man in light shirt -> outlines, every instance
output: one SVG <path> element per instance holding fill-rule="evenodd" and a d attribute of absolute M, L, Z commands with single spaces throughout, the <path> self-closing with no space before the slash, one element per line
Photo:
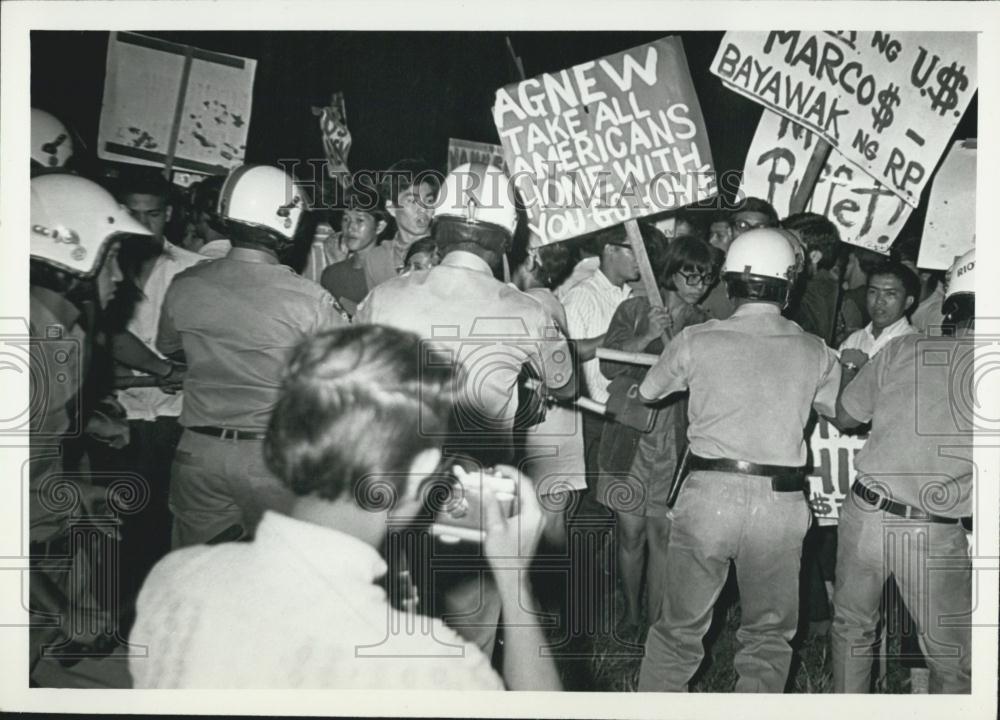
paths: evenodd
<path fill-rule="evenodd" d="M 866 304 L 871 321 L 867 326 L 851 334 L 840 346 L 842 363 L 852 363 L 859 367 L 863 365 L 896 337 L 918 332 L 909 322 L 907 314 L 919 296 L 919 280 L 909 269 L 900 263 L 889 261 L 875 268 L 868 276 Z"/>

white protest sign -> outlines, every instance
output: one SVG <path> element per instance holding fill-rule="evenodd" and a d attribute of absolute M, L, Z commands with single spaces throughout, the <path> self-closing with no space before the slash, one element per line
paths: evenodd
<path fill-rule="evenodd" d="M 526 209 L 530 229 L 546 243 L 563 240 L 709 198 L 716 193 L 716 179 L 702 114 L 679 37 L 667 37 L 646 45 L 509 85 L 497 91 L 493 114 L 512 179 Z"/>
<path fill-rule="evenodd" d="M 913 209 L 891 191 L 849 162 L 836 150 L 832 150 L 818 178 L 805 209 L 828 217 L 837 227 L 842 241 L 887 255 L 892 244 Z M 782 217 L 788 215 L 793 196 L 802 182 L 817 139 L 808 129 L 776 113 L 765 110 L 759 124 L 745 162 L 741 191 L 743 195 L 766 199 Z"/>
<path fill-rule="evenodd" d="M 962 255 L 974 246 L 976 233 L 976 176 L 977 154 L 975 140 L 955 141 L 950 149 L 932 184 L 917 265 L 921 268 L 932 270 L 941 270 L 949 268 L 956 257 Z"/>
<path fill-rule="evenodd" d="M 726 32 L 711 69 L 728 87 L 815 131 L 848 159 L 915 208 L 922 191 L 977 88 L 977 34 L 972 32 L 866 32 L 772 31 L 768 32 Z"/>
<path fill-rule="evenodd" d="M 342 92 L 336 92 L 332 94 L 330 104 L 325 107 L 312 107 L 312 113 L 319 118 L 319 124 L 325 153 L 327 157 L 327 173 L 329 177 L 345 180 L 349 173 L 347 159 L 352 143 L 352 138 L 346 122 L 346 113 L 344 96 Z"/>
<path fill-rule="evenodd" d="M 449 172 L 460 165 L 468 163 L 480 163 L 497 167 L 509 173 L 503 154 L 502 146 L 493 144 L 450 138 L 448 149 L 448 161 L 447 168 Z"/>
<path fill-rule="evenodd" d="M 110 36 L 106 65 L 105 88 L 98 137 L 97 155 L 102 159 L 160 167 L 166 164 L 186 63 L 190 63 L 178 126 L 173 169 L 209 174 L 222 173 L 243 163 L 251 108 L 255 60 L 202 50 L 133 33 L 117 32 Z"/>
<path fill-rule="evenodd" d="M 843 435 L 823 417 L 817 422 L 810 440 L 810 445 L 814 466 L 812 472 L 807 475 L 809 486 L 809 502 L 818 525 L 835 525 L 838 521 L 841 507 L 849 493 L 855 477 L 854 462 L 855 457 L 867 440 L 867 435 Z"/>

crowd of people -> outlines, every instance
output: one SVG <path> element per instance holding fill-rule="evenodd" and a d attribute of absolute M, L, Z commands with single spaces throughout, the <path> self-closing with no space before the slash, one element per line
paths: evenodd
<path fill-rule="evenodd" d="M 545 245 L 531 232 L 502 169 L 472 163 L 442 174 L 418 160 L 399 160 L 375 188 L 347 187 L 334 208 L 279 167 L 248 164 L 181 190 L 154 168 L 122 169 L 112 179 L 74 174 L 71 147 L 50 137 L 53 117 L 33 110 L 31 205 L 31 330 L 39 349 L 33 391 L 45 407 L 31 417 L 31 668 L 53 659 L 65 666 L 143 646 L 128 662 L 133 687 L 268 687 L 559 690 L 558 653 L 539 623 L 546 611 L 569 629 L 594 605 L 614 606 L 600 572 L 617 575 L 626 602 L 613 632 L 644 649 L 638 687 L 644 691 L 685 691 L 701 663 L 715 604 L 734 565 L 741 604 L 737 692 L 783 692 L 801 614 L 830 617 L 834 686 L 837 692 L 868 692 L 882 587 L 891 576 L 916 624 L 933 692 L 970 692 L 970 623 L 952 621 L 971 613 L 971 429 L 954 411 L 954 368 L 974 329 L 974 251 L 958 259 L 947 275 L 915 267 L 917 239 L 901 238 L 887 257 L 843 242 L 830 219 L 808 211 L 782 218 L 764 199 L 743 197 L 729 209 L 686 207 L 640 221 L 641 241 L 620 224 L 574 240 Z M 819 415 L 846 432 L 870 429 L 838 527 L 814 528 L 805 479 L 812 469 L 807 436 Z M 53 567 L 85 520 L 110 514 L 117 522 L 102 527 L 116 581 L 110 597 L 85 580 L 94 557 L 72 554 L 80 573 Z M 537 553 L 567 559 L 560 574 L 533 571 Z M 646 257 L 659 287 L 652 297 L 639 278 Z M 610 545 L 572 542 L 581 531 L 611 537 Z M 90 622 L 41 623 L 42 617 L 88 618 Z M 939 451 L 965 437 L 967 454 Z M 818 577 L 803 608 L 798 588 Z M 888 535 L 909 552 L 887 552 Z"/>

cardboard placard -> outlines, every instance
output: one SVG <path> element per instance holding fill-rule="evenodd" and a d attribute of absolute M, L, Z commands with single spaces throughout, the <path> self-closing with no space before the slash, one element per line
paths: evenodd
<path fill-rule="evenodd" d="M 809 441 L 814 465 L 813 470 L 807 477 L 809 485 L 809 501 L 814 515 L 819 525 L 834 525 L 838 522 L 840 509 L 848 495 L 855 478 L 854 459 L 867 440 L 867 435 L 843 435 L 824 418 L 820 418 Z"/>
<path fill-rule="evenodd" d="M 955 258 L 965 253 L 974 246 L 976 234 L 976 181 L 977 153 L 975 140 L 955 141 L 950 149 L 932 184 L 918 260 L 918 267 L 933 270 L 944 270 L 950 268 Z"/>
<path fill-rule="evenodd" d="M 709 198 L 716 193 L 716 180 L 705 126 L 680 39 L 667 37 L 646 45 L 509 85 L 497 91 L 493 114 L 511 176 L 527 212 L 529 225 L 544 243 L 560 241 Z"/>
<path fill-rule="evenodd" d="M 870 32 L 773 31 L 767 32 L 727 32 L 710 68 L 730 88 L 815 131 L 852 163 L 854 163 L 914 208 L 961 117 L 977 89 L 977 35 L 972 32 Z"/>
<path fill-rule="evenodd" d="M 103 101 L 98 136 L 97 155 L 102 159 L 158 167 L 172 164 L 174 170 L 211 174 L 223 173 L 243 163 L 251 111 L 256 60 L 206 51 L 133 33 L 112 32 L 109 40 Z M 177 140 L 171 157 L 171 136 Z"/>
<path fill-rule="evenodd" d="M 891 191 L 860 170 L 836 150 L 832 150 L 813 189 L 805 209 L 826 216 L 837 226 L 842 241 L 887 255 L 893 242 L 912 212 L 912 208 Z M 792 197 L 802 182 L 805 171 L 818 138 L 806 128 L 781 115 L 765 110 L 757 129 L 745 162 L 741 191 L 743 195 L 766 199 L 782 217 L 789 214 Z"/>
<path fill-rule="evenodd" d="M 460 165 L 467 163 L 481 163 L 497 167 L 510 174 L 504 159 L 502 146 L 493 144 L 450 138 L 448 149 L 448 161 L 447 168 L 449 172 Z"/>

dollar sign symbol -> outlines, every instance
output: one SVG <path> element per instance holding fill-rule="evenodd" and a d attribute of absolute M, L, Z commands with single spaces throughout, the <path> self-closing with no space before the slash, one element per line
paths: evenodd
<path fill-rule="evenodd" d="M 936 75 L 939 85 L 936 92 L 932 90 L 928 91 L 931 98 L 931 110 L 939 110 L 939 115 L 944 116 L 946 112 L 955 108 L 958 103 L 958 91 L 964 91 L 968 86 L 968 79 L 965 73 L 965 65 L 958 68 L 956 62 L 952 62 L 950 66 L 942 66 Z"/>
<path fill-rule="evenodd" d="M 832 510 L 832 508 L 826 496 L 819 493 L 813 493 L 811 503 L 814 513 L 819 516 L 826 516 L 830 514 Z"/>
<path fill-rule="evenodd" d="M 899 87 L 890 82 L 889 86 L 878 94 L 879 108 L 871 110 L 874 120 L 873 127 L 876 132 L 880 133 L 892 123 L 894 118 L 893 106 L 900 104 L 899 92 Z"/>

